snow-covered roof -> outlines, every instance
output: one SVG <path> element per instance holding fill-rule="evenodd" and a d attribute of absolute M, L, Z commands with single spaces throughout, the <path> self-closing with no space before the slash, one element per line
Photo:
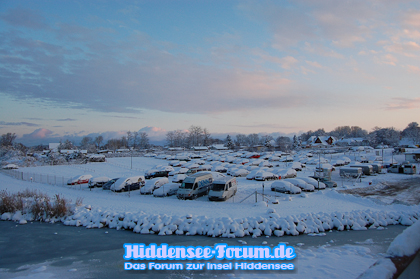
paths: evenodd
<path fill-rule="evenodd" d="M 217 150 L 227 150 L 228 148 L 222 144 L 216 144 L 212 145 L 212 147 L 213 148 Z"/>

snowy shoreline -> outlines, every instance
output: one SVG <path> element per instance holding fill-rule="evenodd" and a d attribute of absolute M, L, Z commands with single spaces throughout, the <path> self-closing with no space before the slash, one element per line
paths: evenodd
<path fill-rule="evenodd" d="M 194 216 L 190 214 L 182 216 L 171 216 L 164 214 L 147 214 L 141 211 L 137 213 L 125 212 L 126 213 L 97 209 L 90 209 L 90 207 L 78 207 L 72 215 L 60 218 L 54 217 L 43 221 L 52 223 L 59 222 L 69 226 L 82 226 L 88 228 L 104 228 L 132 230 L 134 233 L 166 235 L 202 235 L 212 237 L 223 237 L 232 238 L 250 236 L 254 238 L 262 236 L 275 236 L 307 234 L 320 234 L 332 230 L 356 230 L 381 229 L 389 225 L 402 225 L 409 226 L 413 224 L 420 218 L 420 214 L 415 211 L 383 212 L 385 211 L 375 212 L 370 210 L 339 213 L 314 213 L 300 214 L 299 216 L 291 215 L 281 218 L 274 209 L 269 208 L 264 216 L 232 219 L 228 217 L 210 218 L 206 216 Z M 3 213 L 0 219 L 14 221 L 23 224 L 34 219 L 31 213 L 23 214 L 19 211 L 15 213 Z"/>

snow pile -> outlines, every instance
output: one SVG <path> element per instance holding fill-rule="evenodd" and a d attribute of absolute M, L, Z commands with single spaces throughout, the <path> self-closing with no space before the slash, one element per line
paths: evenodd
<path fill-rule="evenodd" d="M 392 256 L 400 256 L 398 257 L 406 256 L 410 256 L 415 254 L 420 248 L 420 222 L 414 222 L 416 223 L 406 229 L 399 235 L 395 238 L 388 248 L 387 253 Z"/>
<path fill-rule="evenodd" d="M 132 230 L 136 233 L 147 234 L 172 235 L 204 235 L 212 237 L 226 237 L 231 238 L 249 236 L 255 237 L 276 235 L 274 236 L 309 234 L 317 234 L 332 230 L 364 230 L 381 226 L 393 225 L 406 223 L 407 220 L 416 221 L 420 216 L 418 212 L 374 212 L 369 210 L 363 211 L 355 211 L 344 213 L 311 213 L 282 217 L 271 208 L 264 216 L 233 219 L 228 217 L 210 218 L 206 216 L 195 216 L 191 215 L 177 216 L 171 216 L 164 214 L 147 214 L 142 211 L 135 213 L 128 212 L 122 213 L 113 211 L 78 207 L 74 214 L 60 219 L 65 225 L 78 226 L 83 226 L 87 228 L 100 228 L 104 227 Z M 4 213 L 1 219 L 20 221 L 19 216 Z"/>
<path fill-rule="evenodd" d="M 372 266 L 358 277 L 358 279 L 365 279 L 376 278 L 391 279 L 397 270 L 394 264 L 390 259 L 386 258 L 385 258 L 378 261 Z"/>

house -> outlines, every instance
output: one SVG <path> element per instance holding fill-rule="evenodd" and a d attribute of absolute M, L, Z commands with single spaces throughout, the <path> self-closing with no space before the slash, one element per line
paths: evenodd
<path fill-rule="evenodd" d="M 215 144 L 210 148 L 217 150 L 228 150 L 228 148 L 222 144 Z"/>
<path fill-rule="evenodd" d="M 331 136 L 312 136 L 307 140 L 306 145 L 307 147 L 322 146 L 329 146 L 334 145 L 337 140 L 335 137 Z"/>
<path fill-rule="evenodd" d="M 195 146 L 191 148 L 195 151 L 208 151 L 208 147 L 204 146 Z"/>

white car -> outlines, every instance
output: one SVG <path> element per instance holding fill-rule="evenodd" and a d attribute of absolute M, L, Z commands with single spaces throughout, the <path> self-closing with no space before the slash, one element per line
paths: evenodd
<path fill-rule="evenodd" d="M 176 176 L 175 174 L 171 180 L 172 183 L 182 183 L 182 181 L 188 176 L 185 174 L 177 174 Z"/>
<path fill-rule="evenodd" d="M 168 183 L 161 186 L 161 187 L 154 190 L 153 192 L 153 196 L 156 197 L 163 197 L 167 196 L 176 195 L 180 185 L 179 183 Z"/>
<path fill-rule="evenodd" d="M 301 189 L 299 187 L 295 186 L 291 183 L 284 180 L 278 180 L 280 181 L 276 181 L 271 184 L 271 190 L 276 192 L 294 194 L 299 194 L 301 193 Z"/>
<path fill-rule="evenodd" d="M 238 177 L 246 177 L 250 172 L 248 170 L 244 169 L 240 169 L 236 170 L 234 173 L 233 171 L 233 176 Z"/>
<path fill-rule="evenodd" d="M 134 176 L 132 177 L 123 177 L 118 179 L 110 188 L 111 191 L 118 192 L 136 190 L 140 188 L 145 182 L 145 177 L 143 176 Z"/>
<path fill-rule="evenodd" d="M 289 178 L 293 178 L 297 176 L 297 174 L 296 170 L 292 169 L 281 169 L 274 172 L 278 175 L 278 176 L 280 179 Z"/>
<path fill-rule="evenodd" d="M 147 181 L 145 185 L 140 189 L 140 193 L 143 194 L 152 194 L 154 190 L 159 188 L 163 185 L 169 183 L 169 182 L 168 178 L 164 177 L 159 177 L 161 178 L 155 178 Z"/>
<path fill-rule="evenodd" d="M 279 178 L 279 177 L 271 172 L 263 171 L 259 171 L 261 172 L 257 172 L 257 174 L 255 176 L 255 180 L 261 181 L 272 180 L 278 180 Z"/>
<path fill-rule="evenodd" d="M 314 189 L 322 190 L 320 189 L 325 189 L 326 187 L 326 186 L 323 182 L 319 181 L 319 182 L 316 180 L 312 178 L 308 177 L 301 177 L 298 179 L 300 179 L 311 185 L 312 185 L 316 188 Z M 318 187 L 319 184 L 319 189 Z"/>
<path fill-rule="evenodd" d="M 296 178 L 288 178 L 290 179 L 286 179 L 286 181 L 291 183 L 296 186 L 300 188 L 304 191 L 310 191 L 310 192 L 314 191 L 315 187 L 314 186 L 309 184 L 303 180 Z"/>

